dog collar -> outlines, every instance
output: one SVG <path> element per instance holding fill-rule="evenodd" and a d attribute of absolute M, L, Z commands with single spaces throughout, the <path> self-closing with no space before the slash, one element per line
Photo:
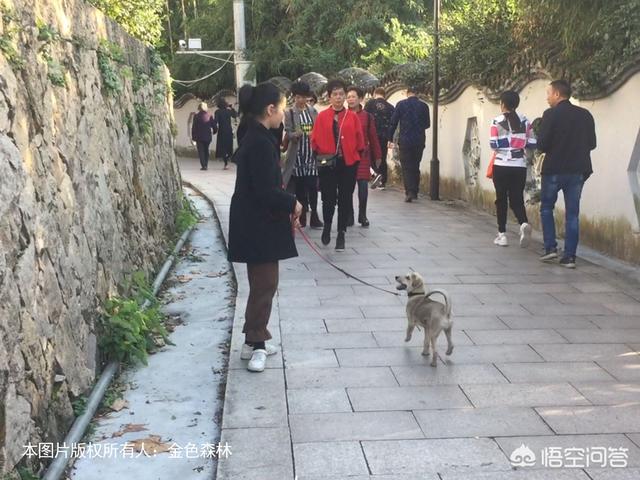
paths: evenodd
<path fill-rule="evenodd" d="M 408 294 L 408 297 L 419 296 L 424 296 L 425 294 L 425 292 L 413 292 Z"/>

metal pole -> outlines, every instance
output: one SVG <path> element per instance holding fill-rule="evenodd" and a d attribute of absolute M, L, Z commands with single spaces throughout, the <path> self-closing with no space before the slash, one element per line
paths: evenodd
<path fill-rule="evenodd" d="M 438 119 L 439 75 L 439 20 L 440 0 L 434 0 L 434 45 L 433 54 L 434 58 L 433 79 L 433 113 L 432 132 L 433 136 L 432 145 L 432 159 L 430 163 L 430 196 L 431 200 L 439 200 L 439 185 L 440 181 L 438 153 Z"/>
<path fill-rule="evenodd" d="M 238 92 L 240 87 L 247 83 L 255 84 L 252 78 L 247 78 L 247 74 L 252 62 L 245 60 L 244 51 L 246 48 L 245 21 L 245 9 L 243 0 L 234 0 L 233 4 L 234 22 L 234 43 L 235 52 L 234 59 L 236 79 L 236 88 Z"/>

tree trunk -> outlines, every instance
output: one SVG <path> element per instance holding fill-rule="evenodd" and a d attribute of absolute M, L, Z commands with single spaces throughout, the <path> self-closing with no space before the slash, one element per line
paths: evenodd
<path fill-rule="evenodd" d="M 179 0 L 181 1 L 182 17 L 183 37 L 185 40 L 185 42 L 188 38 L 187 19 L 187 18 L 184 0 Z"/>
<path fill-rule="evenodd" d="M 167 32 L 168 32 L 170 52 L 171 60 L 173 63 L 174 51 L 173 40 L 172 36 L 171 15 L 170 5 L 169 4 L 169 0 L 164 1 L 166 5 L 167 25 Z"/>

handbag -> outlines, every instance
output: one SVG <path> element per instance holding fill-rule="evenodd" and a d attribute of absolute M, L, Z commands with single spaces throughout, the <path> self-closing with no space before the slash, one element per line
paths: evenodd
<path fill-rule="evenodd" d="M 493 174 L 494 164 L 497 152 L 494 150 L 491 155 L 486 173 L 486 177 L 491 179 L 493 178 Z"/>
<path fill-rule="evenodd" d="M 348 115 L 349 111 L 347 110 L 339 127 L 338 140 L 336 143 L 336 152 L 333 154 L 316 154 L 317 166 L 320 169 L 332 169 L 336 167 L 337 162 L 340 143 L 341 135 L 342 128 L 347 115 Z"/>

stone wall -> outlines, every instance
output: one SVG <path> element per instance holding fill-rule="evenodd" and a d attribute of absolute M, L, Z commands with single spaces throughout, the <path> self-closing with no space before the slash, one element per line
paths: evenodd
<path fill-rule="evenodd" d="M 181 180 L 173 149 L 172 100 L 167 85 L 168 73 L 147 48 L 82 0 L 0 0 L 4 12 L 0 24 L 0 151 L 0 472 L 11 470 L 22 456 L 25 443 L 61 441 L 74 418 L 70 401 L 89 389 L 99 370 L 95 331 L 99 306 L 108 294 L 116 291 L 129 274 L 140 269 L 150 274 L 163 260 L 172 235 Z M 121 47 L 122 58 L 107 61 L 121 84 L 121 90 L 109 92 L 100 68 L 97 52 L 101 38 Z"/>

